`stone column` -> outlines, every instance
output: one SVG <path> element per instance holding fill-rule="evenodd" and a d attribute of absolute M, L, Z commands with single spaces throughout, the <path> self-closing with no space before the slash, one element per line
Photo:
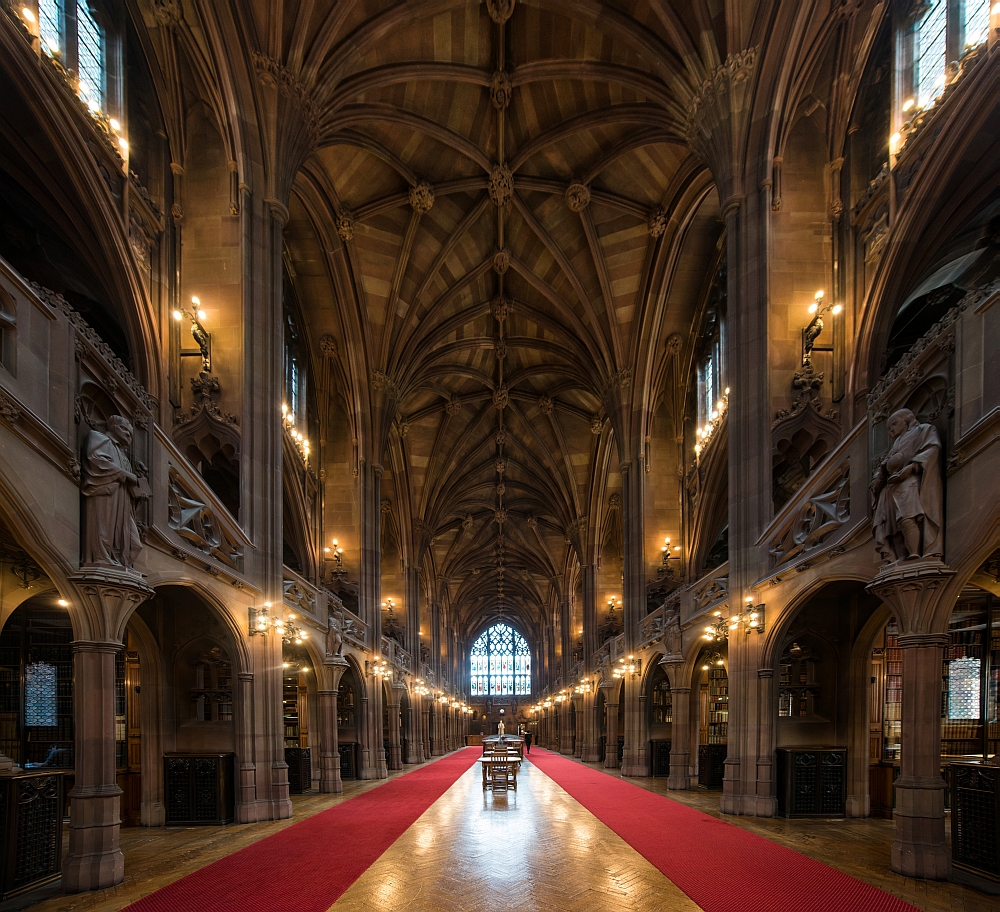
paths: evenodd
<path fill-rule="evenodd" d="M 254 761 L 253 712 L 253 673 L 241 672 L 237 676 L 237 704 L 239 711 L 234 723 L 237 749 L 238 783 L 238 792 L 236 810 L 236 818 L 238 822 L 251 822 L 257 820 L 256 765 Z"/>
<path fill-rule="evenodd" d="M 576 731 L 576 738 L 573 756 L 579 759 L 583 759 L 584 749 L 584 745 L 589 736 L 587 729 L 587 719 L 584 708 L 586 704 L 586 695 L 575 695 L 573 698 L 575 709 Z"/>
<path fill-rule="evenodd" d="M 584 762 L 600 762 L 604 759 L 599 754 L 599 727 L 595 715 L 595 707 L 596 697 L 594 691 L 584 694 L 582 699 L 583 739 L 581 758 Z"/>
<path fill-rule="evenodd" d="M 401 722 L 400 715 L 400 702 L 402 694 L 406 689 L 404 685 L 394 682 L 389 687 L 388 717 L 389 737 L 389 747 L 388 770 L 402 770 L 401 738 L 400 729 Z"/>
<path fill-rule="evenodd" d="M 877 576 L 867 588 L 893 608 L 902 631 L 898 639 L 903 658 L 900 775 L 896 782 L 895 838 L 891 850 L 892 869 L 903 876 L 946 880 L 951 874 L 951 857 L 944 833 L 944 792 L 947 787 L 940 774 L 942 677 L 943 650 L 950 640 L 948 634 L 915 632 L 927 628 L 945 586 L 954 572 L 938 560 L 926 560 L 892 564 Z"/>
<path fill-rule="evenodd" d="M 616 679 L 612 685 L 604 688 L 605 693 L 607 717 L 607 726 L 604 765 L 605 768 L 618 768 L 618 703 L 620 687 L 619 683 Z"/>
<path fill-rule="evenodd" d="M 683 664 L 671 664 L 666 667 L 670 683 L 672 706 L 670 768 L 667 784 L 668 789 L 688 789 L 690 784 L 690 744 L 691 740 L 690 721 L 690 686 L 680 686 L 680 682 L 686 677 Z"/>
<path fill-rule="evenodd" d="M 944 793 L 947 786 L 940 774 L 942 669 L 943 649 L 951 640 L 947 634 L 902 634 L 898 639 L 903 658 L 903 674 L 900 775 L 896 782 L 895 837 L 891 849 L 892 869 L 903 876 L 947 880 L 951 872 L 951 858 L 944 833 Z"/>
<path fill-rule="evenodd" d="M 428 697 L 424 702 L 422 709 L 422 731 L 423 747 L 425 758 L 429 758 L 434 755 L 433 750 L 433 742 L 432 721 L 430 705 L 432 697 Z"/>
<path fill-rule="evenodd" d="M 124 875 L 124 858 L 119 846 L 121 790 L 116 781 L 115 734 L 115 657 L 121 643 L 76 641 L 72 644 L 74 689 L 78 695 L 74 702 L 75 744 L 75 784 L 70 793 L 69 852 L 63 870 L 63 885 L 66 892 L 80 892 L 109 887 L 122 882 Z"/>
<path fill-rule="evenodd" d="M 412 765 L 422 762 L 421 752 L 421 740 L 420 723 L 421 717 L 419 697 L 411 693 L 408 698 L 405 723 L 407 734 L 405 755 L 403 759 L 404 764 Z"/>
<path fill-rule="evenodd" d="M 571 697 L 559 704 L 560 720 L 560 736 L 559 753 L 566 755 L 573 755 L 573 736 L 571 722 Z"/>
<path fill-rule="evenodd" d="M 131 612 L 154 593 L 138 574 L 90 568 L 70 579 L 77 594 L 80 620 L 73 625 L 78 629 L 87 621 L 91 630 L 104 631 L 103 636 L 75 641 L 72 645 L 74 690 L 78 696 L 74 701 L 75 755 L 75 784 L 71 791 L 69 849 L 63 868 L 62 882 L 66 892 L 80 892 L 107 888 L 122 882 L 124 875 L 124 860 L 119 844 L 121 790 L 117 784 L 115 746 L 115 655 L 122 647 L 120 637 Z"/>
<path fill-rule="evenodd" d="M 326 688 L 318 692 L 318 716 L 320 728 L 320 750 L 319 765 L 321 793 L 334 794 L 342 793 L 343 789 L 340 770 L 339 744 L 337 720 L 339 685 L 343 674 L 348 668 L 347 660 L 338 656 L 332 656 L 325 659 L 323 663 L 325 673 L 322 680 Z"/>

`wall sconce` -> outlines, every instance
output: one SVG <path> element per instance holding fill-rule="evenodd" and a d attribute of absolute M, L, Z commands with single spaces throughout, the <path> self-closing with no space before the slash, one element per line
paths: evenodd
<path fill-rule="evenodd" d="M 202 361 L 202 373 L 211 373 L 211 335 L 204 329 L 203 322 L 206 318 L 206 313 L 201 307 L 199 298 L 194 295 L 191 300 L 192 305 L 190 309 L 174 309 L 173 314 L 175 321 L 180 322 L 185 318 L 189 319 L 192 336 L 199 349 L 184 349 L 182 345 L 179 352 L 181 357 L 200 357 Z"/>
<path fill-rule="evenodd" d="M 439 698 L 439 702 L 443 704 L 447 704 L 448 702 L 448 697 L 445 695 L 441 695 Z"/>
<path fill-rule="evenodd" d="M 270 632 L 276 619 L 270 615 L 269 610 L 271 606 L 271 602 L 265 602 L 263 607 L 259 609 L 248 606 L 248 635 L 252 637 L 258 635 L 265 635 Z"/>
<path fill-rule="evenodd" d="M 823 315 L 829 312 L 836 317 L 842 310 L 842 304 L 823 304 L 825 293 L 822 289 L 815 293 L 813 304 L 809 305 L 808 311 L 812 316 L 811 322 L 802 330 L 802 366 L 811 368 L 812 362 L 812 351 L 818 351 L 833 352 L 833 345 L 820 347 L 816 346 L 816 340 L 824 329 Z"/>
<path fill-rule="evenodd" d="M 709 670 L 712 666 L 724 667 L 724 660 L 720 652 L 715 652 L 705 660 L 701 667 L 705 671 Z"/>
<path fill-rule="evenodd" d="M 627 657 L 623 657 L 619 659 L 619 665 L 613 669 L 613 678 L 624 678 L 627 674 L 633 678 L 641 674 L 642 662 L 641 658 L 637 660 L 632 654 Z"/>
<path fill-rule="evenodd" d="M 415 682 L 414 687 L 414 694 L 421 696 L 427 696 L 430 692 L 423 680 L 418 678 Z"/>
<path fill-rule="evenodd" d="M 719 642 L 727 641 L 729 637 L 729 633 L 730 629 L 735 629 L 738 625 L 738 618 L 724 618 L 721 611 L 716 611 L 713 616 L 715 620 L 705 627 L 705 632 L 703 638 L 710 641 Z"/>
<path fill-rule="evenodd" d="M 680 561 L 680 546 L 677 545 L 671 546 L 671 539 L 665 536 L 664 543 L 661 547 L 661 552 L 662 556 L 661 565 L 657 572 L 658 578 L 666 578 L 672 580 L 679 578 L 679 562 L 676 568 L 669 563 L 673 560 Z"/>
<path fill-rule="evenodd" d="M 578 694 L 590 694 L 592 690 L 592 685 L 590 679 L 582 679 L 575 688 L 575 692 Z"/>
<path fill-rule="evenodd" d="M 332 541 L 332 547 L 324 548 L 324 553 L 333 563 L 331 574 L 331 578 L 346 578 L 347 573 L 343 566 L 343 548 L 339 545 L 338 541 L 335 537 Z"/>
<path fill-rule="evenodd" d="M 753 595 L 746 597 L 743 612 L 738 616 L 739 623 L 746 633 L 763 633 L 765 626 L 765 604 L 754 605 Z"/>
<path fill-rule="evenodd" d="M 383 659 L 375 659 L 373 660 L 366 660 L 366 666 L 365 675 L 371 677 L 375 677 L 388 678 L 392 676 L 392 670 L 388 663 Z"/>
<path fill-rule="evenodd" d="M 552 706 L 552 702 L 551 700 L 547 700 L 543 703 L 543 707 L 547 709 L 551 707 Z"/>

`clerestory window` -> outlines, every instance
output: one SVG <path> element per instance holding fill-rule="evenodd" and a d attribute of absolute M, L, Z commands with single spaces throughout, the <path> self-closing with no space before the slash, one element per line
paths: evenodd
<path fill-rule="evenodd" d="M 470 692 L 472 696 L 512 696 L 529 695 L 531 691 L 531 655 L 526 639 L 510 626 L 504 623 L 497 623 L 486 631 L 475 641 L 470 654 Z"/>
<path fill-rule="evenodd" d="M 991 5 L 990 0 L 931 0 L 914 26 L 913 71 L 910 78 L 915 95 L 909 103 L 923 109 L 933 104 L 946 87 L 948 63 L 958 60 L 968 49 L 978 46 L 988 39 Z"/>

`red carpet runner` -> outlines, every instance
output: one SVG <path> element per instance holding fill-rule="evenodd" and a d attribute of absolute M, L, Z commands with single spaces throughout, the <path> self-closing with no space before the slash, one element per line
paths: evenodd
<path fill-rule="evenodd" d="M 126 907 L 123 912 L 319 912 L 325 912 L 378 857 L 442 795 L 480 756 L 481 748 L 466 748 L 317 814 L 211 864 Z"/>
<path fill-rule="evenodd" d="M 624 781 L 537 748 L 531 752 L 530 761 L 644 857 L 707 912 L 916 912 L 915 907 L 851 876 L 752 833 Z"/>

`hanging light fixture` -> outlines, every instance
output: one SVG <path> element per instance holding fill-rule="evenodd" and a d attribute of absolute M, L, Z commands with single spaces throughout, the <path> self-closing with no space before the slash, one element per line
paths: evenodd
<path fill-rule="evenodd" d="M 618 664 L 613 670 L 613 677 L 617 679 L 623 678 L 627 675 L 633 678 L 641 674 L 642 662 L 641 658 L 637 658 L 633 655 L 619 658 Z"/>
<path fill-rule="evenodd" d="M 736 628 L 739 623 L 738 615 L 728 619 L 724 617 L 721 611 L 716 611 L 713 616 L 714 618 L 713 622 L 706 626 L 703 638 L 710 641 L 721 642 L 728 640 L 730 630 Z"/>

